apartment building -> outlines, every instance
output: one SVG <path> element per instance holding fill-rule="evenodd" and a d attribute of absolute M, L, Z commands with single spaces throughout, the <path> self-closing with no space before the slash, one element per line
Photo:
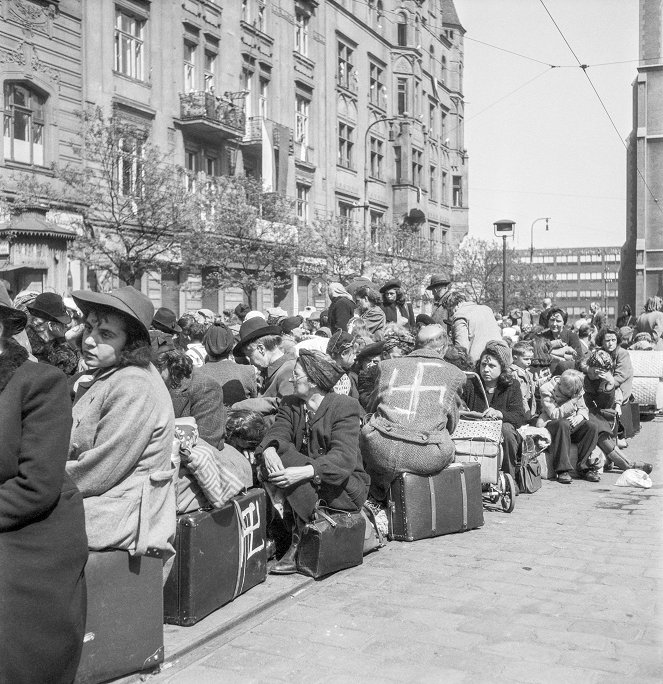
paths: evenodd
<path fill-rule="evenodd" d="M 553 298 L 555 304 L 565 309 L 570 317 L 577 316 L 583 311 L 588 312 L 590 303 L 596 301 L 611 318 L 618 317 L 619 281 L 619 273 L 621 261 L 621 248 L 616 246 L 592 248 L 565 248 L 537 249 L 532 257 L 529 250 L 518 250 L 519 258 L 526 263 L 531 262 L 540 267 L 539 278 L 551 284 L 547 295 Z M 531 302 L 536 306 L 540 306 L 540 302 Z"/>
<path fill-rule="evenodd" d="M 242 174 L 261 176 L 266 188 L 295 198 L 301 222 L 340 217 L 354 230 L 369 231 L 377 260 L 380 256 L 380 234 L 385 225 L 407 222 L 419 235 L 422 255 L 445 264 L 466 233 L 468 156 L 464 147 L 463 62 L 463 28 L 451 0 L 161 0 L 157 3 L 146 0 L 8 0 L 2 3 L 0 77 L 3 81 L 5 134 L 0 176 L 10 201 L 16 170 L 48 182 L 54 164 L 79 163 L 76 112 L 92 105 L 132 123 L 187 171 L 186 180 L 193 192 L 200 173 L 212 176 Z M 75 205 L 34 207 L 30 219 L 39 243 L 57 242 L 48 263 L 42 262 L 41 287 L 61 291 L 88 286 L 88 265 L 62 258 L 71 234 Z M 157 306 L 166 305 L 178 312 L 203 306 L 216 309 L 233 308 L 244 296 L 237 287 L 210 294 L 201 290 L 203 272 L 187 272 L 174 263 L 144 278 L 143 287 Z M 279 304 L 293 311 L 324 300 L 325 284 L 310 273 L 295 277 L 288 292 L 259 291 L 259 308 Z M 0 228 L 0 267 L 17 291 L 40 280 L 25 270 L 11 269 L 19 264 L 16 236 L 3 242 L 3 231 L 17 230 L 17 218 L 8 216 Z M 126 155 L 127 173 L 131 173 L 131 155 L 140 156 L 138 145 Z"/>

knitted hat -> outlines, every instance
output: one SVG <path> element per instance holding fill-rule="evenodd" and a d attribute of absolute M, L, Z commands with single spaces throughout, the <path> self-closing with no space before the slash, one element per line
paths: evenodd
<path fill-rule="evenodd" d="M 505 341 L 501 340 L 492 340 L 487 343 L 481 355 L 482 356 L 487 353 L 496 358 L 500 363 L 503 369 L 509 368 L 513 362 L 513 359 L 511 349 Z"/>
<path fill-rule="evenodd" d="M 327 392 L 331 391 L 343 374 L 345 373 L 339 366 L 326 355 L 320 352 L 307 349 L 300 349 L 298 360 L 309 379 L 322 390 Z"/>
<path fill-rule="evenodd" d="M 611 372 L 613 365 L 612 359 L 609 353 L 602 349 L 594 349 L 587 360 L 587 367 L 595 368 Z"/>
<path fill-rule="evenodd" d="M 212 325 L 206 332 L 203 338 L 203 344 L 208 355 L 212 357 L 227 356 L 233 348 L 234 344 L 234 338 L 232 332 L 224 325 Z"/>
<path fill-rule="evenodd" d="M 354 337 L 343 330 L 337 330 L 330 339 L 326 351 L 328 355 L 332 357 L 336 354 L 341 354 L 353 346 Z"/>

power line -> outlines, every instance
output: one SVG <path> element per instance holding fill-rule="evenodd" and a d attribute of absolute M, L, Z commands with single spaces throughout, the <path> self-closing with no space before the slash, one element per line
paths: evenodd
<path fill-rule="evenodd" d="M 548 62 L 543 61 L 502 47 L 489 43 L 473 38 L 465 34 L 464 39 L 474 42 L 496 49 L 500 51 L 520 57 L 524 59 L 548 66 L 552 68 L 557 68 L 561 65 L 554 65 Z"/>
<path fill-rule="evenodd" d="M 582 70 L 589 84 L 599 101 L 603 110 L 604 111 L 624 148 L 629 149 L 605 104 L 587 71 L 588 65 L 582 63 L 573 49 L 559 26 L 545 4 L 544 0 L 539 0 L 557 30 L 576 60 L 579 66 Z M 651 188 L 648 184 L 641 170 L 636 163 L 636 170 L 644 185 L 648 191 L 659 210 L 663 215 L 663 207 L 660 206 L 659 201 Z"/>

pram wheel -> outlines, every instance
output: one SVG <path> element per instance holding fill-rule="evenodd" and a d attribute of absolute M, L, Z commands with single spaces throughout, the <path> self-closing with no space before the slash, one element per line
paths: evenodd
<path fill-rule="evenodd" d="M 505 512 L 510 513 L 515 509 L 516 486 L 513 477 L 508 473 L 500 472 L 500 482 L 501 496 L 500 498 L 502 507 Z"/>

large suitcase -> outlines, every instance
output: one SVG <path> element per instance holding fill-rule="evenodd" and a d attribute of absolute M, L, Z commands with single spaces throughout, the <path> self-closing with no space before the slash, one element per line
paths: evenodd
<path fill-rule="evenodd" d="M 393 540 L 412 541 L 471 529 L 479 527 L 484 523 L 482 502 L 481 467 L 479 463 L 453 463 L 441 472 L 431 476 L 421 476 L 408 473 L 401 474 L 390 486 L 389 523 L 389 538 Z"/>
<path fill-rule="evenodd" d="M 164 588 L 164 619 L 166 623 L 187 626 L 193 625 L 209 614 L 266 579 L 266 527 L 265 522 L 266 502 L 264 489 L 251 489 L 245 494 L 238 495 L 220 509 L 199 511 L 178 516 L 175 546 L 177 554 Z"/>
<path fill-rule="evenodd" d="M 130 556 L 127 551 L 113 550 L 112 551 L 90 552 L 85 571 L 87 590 L 87 615 L 83 649 L 81 659 L 75 680 L 76 684 L 93 684 L 142 670 L 150 669 L 163 661 L 164 656 L 163 637 L 163 561 L 160 557 Z"/>

